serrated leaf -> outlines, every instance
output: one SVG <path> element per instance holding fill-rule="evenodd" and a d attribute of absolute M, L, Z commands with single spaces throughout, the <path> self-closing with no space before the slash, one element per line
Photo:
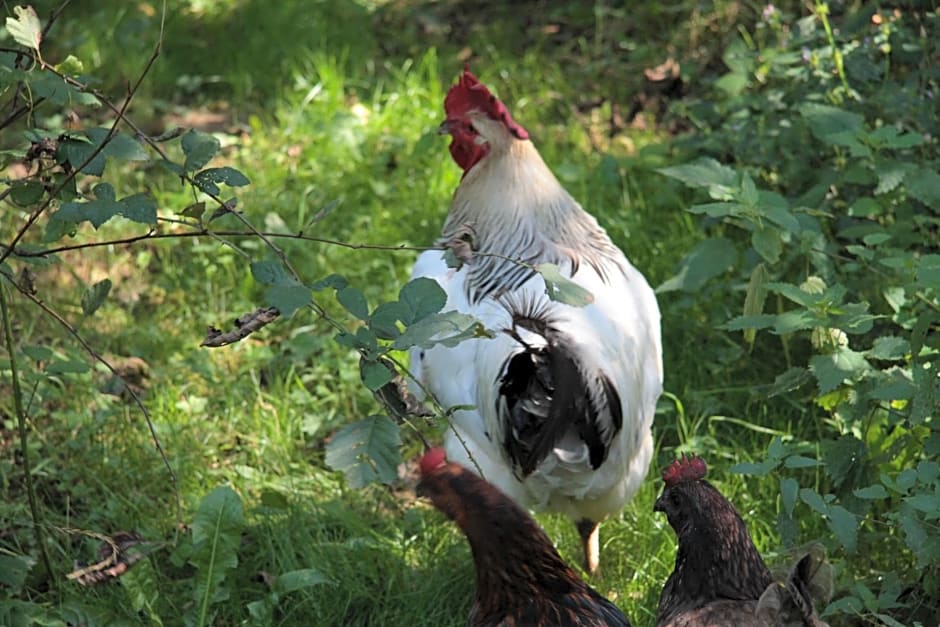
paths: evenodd
<path fill-rule="evenodd" d="M 359 289 L 352 287 L 346 287 L 337 291 L 336 296 L 337 300 L 347 311 L 360 320 L 367 320 L 369 316 L 369 312 L 368 303 L 363 293 Z"/>
<path fill-rule="evenodd" d="M 219 184 L 225 184 L 231 187 L 250 185 L 249 179 L 237 169 L 226 166 L 225 167 L 211 168 L 200 171 L 192 178 L 197 187 L 208 194 L 214 195 L 218 195 L 220 192 Z"/>
<path fill-rule="evenodd" d="M 220 151 L 220 143 L 218 139 L 212 135 L 201 133 L 195 130 L 191 130 L 183 135 L 181 142 L 182 148 L 185 155 L 185 160 L 183 166 L 183 172 L 193 172 L 202 168 Z"/>
<path fill-rule="evenodd" d="M 857 542 L 858 521 L 854 514 L 853 514 L 840 505 L 834 505 L 829 508 L 829 525 L 836 537 L 849 553 L 855 553 Z"/>
<path fill-rule="evenodd" d="M 768 276 L 765 267 L 763 263 L 758 263 L 752 271 L 750 276 L 744 303 L 743 314 L 744 317 L 761 314 L 766 299 L 767 291 L 764 285 L 767 281 Z M 753 344 L 756 337 L 756 329 L 751 328 L 747 328 L 743 330 L 745 340 L 751 348 Z"/>
<path fill-rule="evenodd" d="M 780 482 L 781 500 L 784 510 L 788 516 L 792 516 L 796 501 L 799 487 L 797 481 L 791 478 L 782 478 Z"/>
<path fill-rule="evenodd" d="M 59 210 L 54 214 L 53 219 L 62 222 L 77 224 L 87 220 L 97 229 L 115 216 L 121 216 L 133 221 L 146 224 L 156 224 L 157 220 L 156 203 L 148 195 L 141 193 L 124 198 L 119 201 L 115 200 L 114 188 L 109 183 L 100 183 L 93 188 L 93 193 L 97 199 L 84 202 L 72 202 L 64 203 Z"/>
<path fill-rule="evenodd" d="M 287 318 L 293 314 L 296 310 L 306 306 L 312 301 L 312 296 L 311 291 L 308 287 L 301 285 L 283 285 L 279 284 L 270 286 L 265 293 L 265 299 L 268 305 L 277 309 L 283 317 Z"/>
<path fill-rule="evenodd" d="M 192 553 L 188 561 L 196 568 L 193 596 L 198 610 L 198 624 L 207 624 L 210 605 L 228 599 L 228 591 L 223 585 L 228 571 L 238 566 L 238 551 L 241 541 L 241 532 L 244 526 L 244 516 L 242 503 L 237 493 L 228 486 L 220 486 L 203 498 L 194 517 L 192 525 Z"/>
<path fill-rule="evenodd" d="M 905 179 L 905 185 L 909 195 L 936 211 L 940 211 L 940 174 L 932 170 L 921 168 L 909 174 Z"/>
<path fill-rule="evenodd" d="M 820 393 L 825 394 L 837 388 L 847 379 L 853 379 L 871 368 L 863 355 L 845 347 L 839 347 L 833 353 L 825 355 L 815 355 L 810 360 L 810 369 L 816 377 L 818 382 Z"/>
<path fill-rule="evenodd" d="M 780 232 L 776 227 L 768 226 L 759 226 L 754 229 L 751 238 L 751 244 L 759 255 L 769 263 L 774 264 L 778 262 L 783 248 Z"/>
<path fill-rule="evenodd" d="M 793 367 L 776 377 L 774 382 L 767 391 L 770 398 L 794 391 L 809 381 L 811 376 L 807 369 L 800 367 Z"/>
<path fill-rule="evenodd" d="M 117 132 L 110 139 L 102 152 L 105 156 L 125 161 L 149 161 L 149 155 L 139 142 L 122 132 Z M 105 142 L 110 132 L 107 128 L 96 127 L 87 130 L 86 135 L 91 141 L 91 146 L 96 147 Z"/>
<path fill-rule="evenodd" d="M 910 344 L 906 339 L 894 336 L 882 336 L 875 339 L 873 343 L 872 348 L 864 353 L 869 357 L 874 359 L 889 360 L 895 360 L 904 358 L 910 352 Z"/>
<path fill-rule="evenodd" d="M 738 250 L 734 243 L 727 238 L 719 237 L 705 240 L 696 245 L 681 261 L 678 273 L 656 288 L 656 293 L 661 293 L 678 290 L 690 292 L 696 291 L 711 279 L 724 273 L 732 267 L 738 258 Z"/>
<path fill-rule="evenodd" d="M 418 277 L 405 284 L 399 291 L 399 301 L 410 309 L 410 317 L 401 320 L 406 324 L 416 322 L 432 314 L 440 312 L 445 306 L 447 299 L 447 295 L 435 279 L 424 277 Z"/>
<path fill-rule="evenodd" d="M 274 260 L 266 260 L 251 263 L 250 268 L 253 278 L 260 283 L 268 285 L 296 286 L 297 284 L 293 277 L 289 274 L 280 261 Z"/>
<path fill-rule="evenodd" d="M 374 391 L 391 381 L 395 374 L 386 367 L 383 363 L 363 360 L 360 365 L 360 371 L 361 379 L 368 389 Z"/>
<path fill-rule="evenodd" d="M 853 493 L 857 498 L 869 500 L 886 499 L 889 495 L 882 484 L 874 484 L 870 486 L 853 490 Z"/>
<path fill-rule="evenodd" d="M 25 47 L 30 48 L 38 52 L 40 47 L 42 35 L 42 28 L 41 23 L 35 10 L 30 6 L 14 6 L 13 8 L 15 17 L 6 17 L 6 29 L 17 43 Z"/>
<path fill-rule="evenodd" d="M 691 187 L 705 187 L 720 186 L 729 188 L 737 185 L 738 177 L 734 169 L 721 164 L 713 158 L 702 158 L 694 162 L 682 165 L 656 169 L 657 172 L 678 180 Z"/>
<path fill-rule="evenodd" d="M 347 482 L 352 488 L 360 488 L 377 481 L 390 484 L 397 476 L 397 467 L 400 462 L 400 438 L 399 427 L 387 417 L 376 415 L 347 426 L 335 434 L 326 447 L 326 462 L 331 468 L 343 472 Z"/>
<path fill-rule="evenodd" d="M 820 462 L 816 459 L 811 458 L 800 455 L 791 455 L 784 460 L 784 467 L 793 469 L 810 467 L 814 467 L 820 465 Z"/>
<path fill-rule="evenodd" d="M 111 279 L 105 278 L 85 290 L 82 295 L 81 300 L 82 309 L 85 316 L 89 316 L 99 309 L 110 292 L 112 285 Z"/>
<path fill-rule="evenodd" d="M 307 568 L 298 570 L 286 572 L 278 576 L 275 580 L 273 587 L 274 591 L 279 594 L 285 594 L 317 585 L 334 583 L 328 577 L 318 570 L 313 568 Z"/>
<path fill-rule="evenodd" d="M 832 106 L 815 103 L 805 103 L 799 107 L 799 112 L 808 123 L 812 132 L 818 139 L 833 145 L 847 145 L 850 139 L 856 137 L 859 132 L 863 131 L 864 119 L 861 115 Z"/>
<path fill-rule="evenodd" d="M 935 289 L 940 289 L 940 255 L 936 254 L 928 254 L 922 256 L 917 263 L 916 277 L 917 283 L 924 287 Z"/>
<path fill-rule="evenodd" d="M 800 499 L 818 513 L 824 515 L 828 514 L 830 508 L 825 502 L 823 498 L 814 490 L 807 488 L 800 488 L 799 493 Z"/>
<path fill-rule="evenodd" d="M 546 293 L 550 300 L 577 307 L 582 307 L 594 302 L 594 295 L 589 291 L 561 274 L 560 269 L 557 265 L 549 263 L 543 263 L 535 266 L 535 270 L 541 275 L 545 283 Z"/>
<path fill-rule="evenodd" d="M 874 192 L 876 196 L 884 194 L 894 190 L 902 183 L 907 171 L 907 167 L 903 164 L 896 162 L 889 162 L 881 165 L 877 170 L 878 178 L 878 183 Z"/>
<path fill-rule="evenodd" d="M 121 215 L 127 219 L 136 222 L 151 225 L 157 224 L 157 206 L 155 201 L 146 193 L 139 193 L 122 199 L 119 203 L 121 206 Z"/>

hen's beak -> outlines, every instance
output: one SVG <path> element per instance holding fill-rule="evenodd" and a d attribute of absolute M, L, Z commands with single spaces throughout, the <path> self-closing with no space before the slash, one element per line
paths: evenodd
<path fill-rule="evenodd" d="M 440 135 L 451 134 L 456 125 L 459 123 L 457 120 L 450 119 L 446 119 L 441 123 L 437 129 L 437 133 Z"/>

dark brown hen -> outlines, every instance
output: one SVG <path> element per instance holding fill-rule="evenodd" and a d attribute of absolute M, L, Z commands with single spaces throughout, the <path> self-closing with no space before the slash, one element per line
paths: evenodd
<path fill-rule="evenodd" d="M 658 627 L 695 627 L 707 625 L 760 626 L 756 615 L 757 601 L 772 582 L 771 574 L 754 545 L 746 525 L 730 502 L 705 479 L 706 467 L 702 458 L 683 458 L 671 464 L 663 474 L 665 486 L 653 509 L 665 513 L 678 538 L 678 550 L 674 569 L 667 581 L 660 597 L 657 623 Z"/>
<path fill-rule="evenodd" d="M 548 537 L 531 516 L 495 487 L 480 477 L 456 464 L 447 463 L 443 449 L 431 449 L 420 461 L 422 479 L 418 485 L 418 494 L 429 498 L 435 507 L 457 523 L 470 543 L 476 571 L 476 592 L 474 605 L 467 623 L 469 627 L 565 626 L 570 627 L 630 627 L 630 622 L 618 608 L 587 585 L 561 558 Z"/>

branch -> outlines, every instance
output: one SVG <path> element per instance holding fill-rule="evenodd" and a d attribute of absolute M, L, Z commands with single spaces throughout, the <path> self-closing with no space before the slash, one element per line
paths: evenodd
<path fill-rule="evenodd" d="M 63 246 L 39 250 L 14 250 L 12 254 L 22 258 L 41 258 L 53 254 L 85 249 L 135 243 L 139 241 L 180 238 L 187 238 L 216 235 L 222 237 L 255 237 L 257 232 L 253 231 L 222 230 L 218 231 L 213 231 L 207 228 L 200 228 L 190 231 L 167 233 L 157 233 L 152 229 L 145 234 L 118 239 Z M 394 245 L 386 245 L 366 243 L 353 243 L 325 238 L 289 233 L 283 233 L 263 231 L 259 233 L 269 238 L 277 238 L 301 240 L 337 246 L 352 249 L 366 249 L 390 251 L 407 251 L 422 252 L 434 249 L 434 247 L 417 247 L 404 244 Z"/>

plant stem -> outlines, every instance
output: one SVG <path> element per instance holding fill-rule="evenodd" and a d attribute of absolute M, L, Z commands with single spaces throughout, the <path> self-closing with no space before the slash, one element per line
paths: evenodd
<path fill-rule="evenodd" d="M 0 284 L 0 313 L 4 330 L 5 339 L 9 355 L 14 401 L 21 447 L 25 479 L 35 538 L 39 549 L 42 560 L 50 580 L 54 584 L 53 572 L 51 564 L 45 545 L 45 540 L 42 530 L 42 523 L 32 474 L 28 443 L 28 433 L 26 421 L 26 413 L 23 406 L 10 318 L 6 297 L 6 290 Z"/>

